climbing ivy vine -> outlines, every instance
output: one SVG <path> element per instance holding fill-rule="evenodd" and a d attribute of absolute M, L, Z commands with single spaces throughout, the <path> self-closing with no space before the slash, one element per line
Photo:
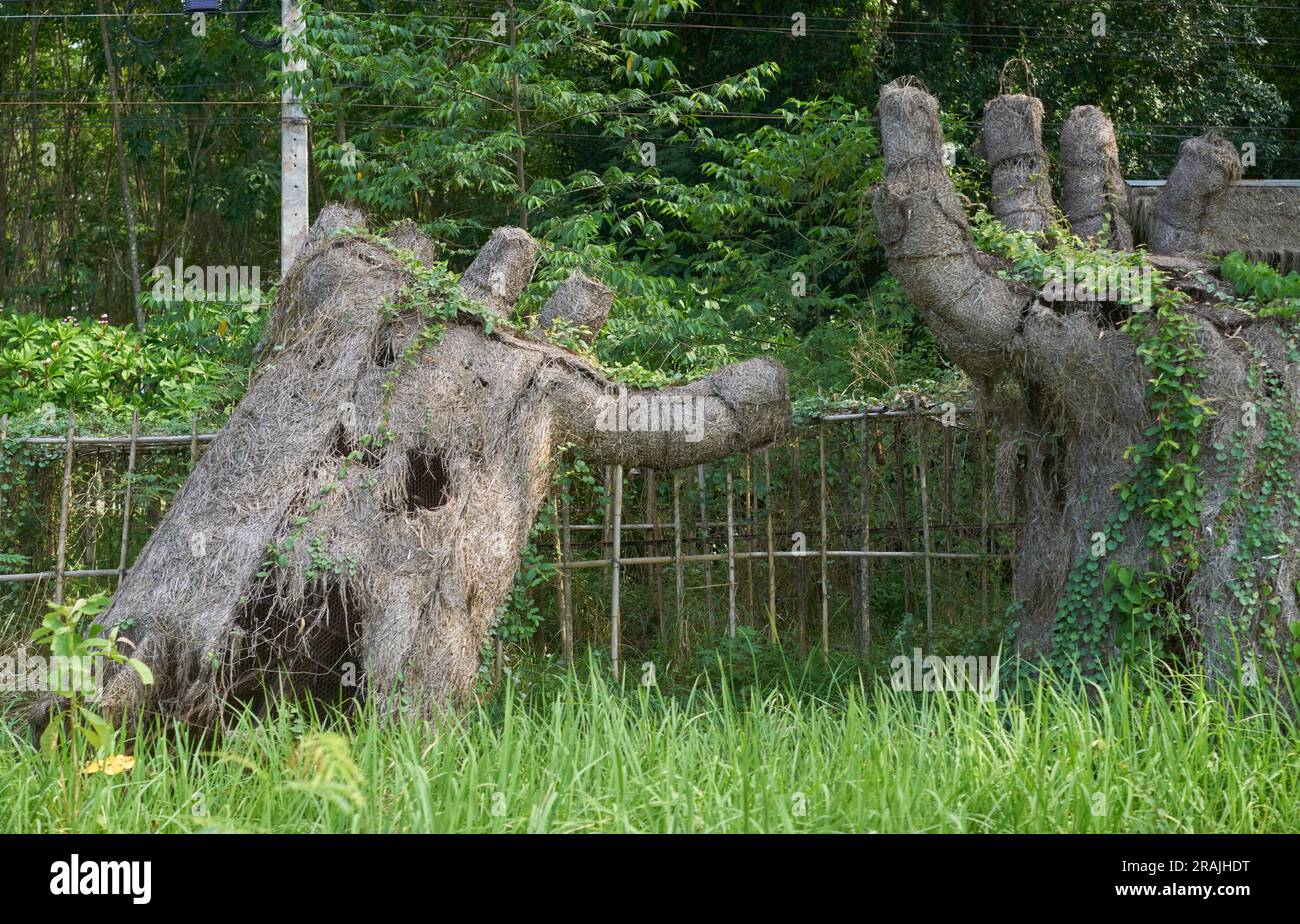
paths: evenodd
<path fill-rule="evenodd" d="M 1048 280 L 1049 270 L 1067 265 L 1097 273 L 1150 273 L 1151 304 L 1130 303 L 1130 312 L 1119 328 L 1130 337 L 1147 374 L 1146 398 L 1152 421 L 1143 434 L 1145 440 L 1126 449 L 1125 458 L 1131 466 L 1128 478 L 1114 487 L 1121 506 L 1092 536 L 1090 548 L 1075 562 L 1059 601 L 1052 645 L 1053 659 L 1091 672 L 1101 666 L 1103 650 L 1111 644 L 1124 656 L 1153 645 L 1159 649 L 1178 627 L 1177 591 L 1199 567 L 1198 532 L 1204 489 L 1201 458 L 1202 432 L 1207 419 L 1214 413 L 1198 390 L 1205 377 L 1195 323 L 1185 310 L 1189 296 L 1168 286 L 1161 274 L 1147 263 L 1143 254 L 1116 252 L 1088 245 L 1058 227 L 1051 249 L 1040 247 L 1031 234 L 1007 230 L 985 212 L 974 219 L 976 238 L 983 250 L 1000 255 L 1011 264 L 1003 274 L 1041 289 Z M 1134 523 L 1141 523 L 1144 564 L 1133 568 L 1106 557 L 1120 546 L 1122 534 Z"/>

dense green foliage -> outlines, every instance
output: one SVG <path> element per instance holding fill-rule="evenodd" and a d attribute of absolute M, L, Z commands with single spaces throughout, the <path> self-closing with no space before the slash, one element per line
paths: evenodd
<path fill-rule="evenodd" d="M 1257 145 L 1257 166 L 1247 168 L 1246 176 L 1295 176 L 1300 159 L 1295 143 L 1297 84 L 1293 47 L 1298 24 L 1293 10 L 1282 4 L 1239 2 L 1235 0 L 1115 0 L 1093 3 L 995 0 L 904 0 L 892 5 L 880 69 L 889 74 L 918 74 L 944 104 L 978 117 L 983 101 L 1001 92 L 1033 92 L 1045 105 L 1045 134 L 1052 134 L 1075 105 L 1099 104 L 1117 124 L 1122 168 L 1132 178 L 1161 178 L 1167 174 L 1182 139 L 1213 125 L 1230 126 L 1233 139 Z M 1022 67 L 1006 63 L 1019 56 L 1031 65 L 1028 82 Z"/>
<path fill-rule="evenodd" d="M 1292 271 L 1284 275 L 1268 264 L 1250 261 L 1241 254 L 1234 252 L 1227 255 L 1221 263 L 1221 274 L 1235 287 L 1237 295 L 1262 316 L 1277 316 L 1293 318 L 1300 314 L 1300 272 Z"/>
<path fill-rule="evenodd" d="M 126 2 L 105 2 L 110 49 L 119 75 L 123 140 L 138 231 L 141 274 L 178 258 L 189 264 L 262 265 L 264 278 L 274 278 L 279 182 L 278 96 L 267 78 L 269 57 L 243 43 L 228 20 L 211 17 L 202 36 L 174 15 L 177 4 L 154 0 L 137 2 L 133 28 L 146 38 L 166 32 L 166 39 L 154 47 L 130 42 L 121 17 Z M 28 309 L 48 317 L 109 315 L 114 323 L 131 319 L 127 228 L 118 176 L 109 81 L 94 5 L 58 0 L 5 6 L 0 27 L 0 133 L 0 228 L 4 228 L 0 278 L 0 296 L 7 310 Z"/>
<path fill-rule="evenodd" d="M 904 72 L 917 74 L 944 101 L 964 190 L 977 193 L 982 165 L 965 151 L 986 97 L 1024 81 L 1021 67 L 999 76 L 1008 58 L 1023 57 L 1048 108 L 1048 132 L 1078 102 L 1099 102 L 1116 118 L 1126 168 L 1139 175 L 1163 175 L 1180 137 L 1215 123 L 1258 148 L 1251 176 L 1294 175 L 1295 70 L 1285 63 L 1298 23 L 1272 4 L 1129 0 L 1082 7 L 1062 2 L 812 3 L 792 12 L 766 3 L 706 6 L 687 0 L 630 0 L 588 5 L 557 0 L 305 3 L 307 76 L 300 85 L 313 124 L 311 202 L 345 198 L 387 219 L 414 217 L 433 235 L 456 270 L 495 225 L 521 222 L 544 243 L 540 280 L 550 284 L 580 262 L 614 285 L 620 296 L 598 354 L 629 380 L 651 382 L 762 352 L 777 353 L 808 400 L 875 397 L 895 383 L 946 377 L 927 335 L 884 271 L 863 192 L 880 171 L 870 113 L 879 84 Z M 179 257 L 185 264 L 253 266 L 275 279 L 278 58 L 239 40 L 232 17 L 209 17 L 202 26 L 161 16 L 163 1 L 141 0 L 128 24 L 115 14 L 106 22 L 121 89 L 125 152 L 138 227 L 141 273 Z M 0 299 L 46 317 L 131 319 L 126 248 L 106 66 L 95 17 L 59 19 L 62 0 L 45 0 L 49 16 L 9 21 L 0 41 L 0 123 L 17 143 L 0 150 L 0 185 L 25 194 L 0 196 Z M 164 36 L 153 46 L 131 41 L 127 26 L 139 37 Z"/>
<path fill-rule="evenodd" d="M 34 314 L 0 315 L 0 376 L 8 385 L 0 395 L 0 412 L 14 419 L 37 416 L 49 430 L 64 425 L 68 409 L 102 420 L 102 425 L 118 429 L 138 410 L 146 429 L 198 416 L 208 423 L 222 421 L 246 389 L 252 356 L 264 315 L 258 299 L 235 303 L 191 302 L 159 304 L 143 334 L 130 327 L 77 318 L 44 319 Z"/>

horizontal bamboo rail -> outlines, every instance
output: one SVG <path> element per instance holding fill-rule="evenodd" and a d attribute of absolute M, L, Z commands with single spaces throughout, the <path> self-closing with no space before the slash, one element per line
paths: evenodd
<path fill-rule="evenodd" d="M 134 440 L 128 436 L 73 436 L 70 443 L 75 447 L 83 446 L 111 448 L 136 446 L 138 448 L 191 446 L 193 442 L 202 443 L 210 443 L 218 436 L 217 432 L 176 435 L 137 436 Z M 67 437 L 43 436 L 15 438 L 12 442 L 22 445 L 54 445 L 65 446 L 69 443 Z"/>
<path fill-rule="evenodd" d="M 825 552 L 828 558 L 874 558 L 907 559 L 925 558 L 925 552 L 874 550 L 864 551 L 859 549 L 829 550 Z M 726 561 L 729 557 L 740 560 L 755 560 L 768 558 L 769 554 L 766 550 L 757 550 L 750 552 L 737 550 L 733 553 L 688 554 L 681 557 L 682 562 L 703 562 Z M 929 556 L 933 559 L 956 560 L 1012 560 L 1014 556 L 1009 553 L 994 553 L 987 555 L 976 552 L 969 553 L 932 551 Z M 619 565 L 655 565 L 672 564 L 676 559 L 671 555 L 654 556 L 622 557 L 618 558 Z M 602 558 L 553 563 L 556 568 L 567 570 L 608 567 L 612 564 L 611 560 Z M 794 552 L 787 550 L 775 550 L 770 554 L 776 558 L 815 558 L 821 555 L 819 551 Z"/>
<path fill-rule="evenodd" d="M 38 572 L 22 573 L 0 574 L 0 581 L 11 582 L 29 582 L 57 578 L 59 572 L 51 570 Z M 96 569 L 66 570 L 62 573 L 64 578 L 88 578 L 117 576 L 120 571 L 116 568 L 109 569 Z"/>

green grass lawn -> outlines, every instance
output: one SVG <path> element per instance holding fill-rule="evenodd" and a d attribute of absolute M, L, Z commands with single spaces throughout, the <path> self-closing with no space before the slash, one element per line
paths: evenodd
<path fill-rule="evenodd" d="M 803 832 L 1278 832 L 1300 830 L 1300 756 L 1280 710 L 1215 698 L 1186 678 L 1115 678 L 1090 699 L 1079 686 L 1052 680 L 1024 681 L 988 703 L 971 694 L 893 692 L 886 683 L 841 678 L 814 691 L 789 683 L 739 685 L 706 678 L 685 691 L 669 693 L 627 682 L 620 690 L 595 669 L 506 684 L 491 701 L 458 720 L 435 724 L 362 715 L 317 717 L 292 707 L 263 722 L 245 716 L 223 739 L 203 746 L 160 731 L 141 737 L 134 749 L 135 768 L 115 775 L 73 773 L 34 752 L 11 716 L 0 739 L 0 831 L 110 832 Z"/>

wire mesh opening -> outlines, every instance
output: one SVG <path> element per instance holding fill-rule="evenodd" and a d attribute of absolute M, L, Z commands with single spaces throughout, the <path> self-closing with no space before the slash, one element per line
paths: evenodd
<path fill-rule="evenodd" d="M 230 693 L 236 699 L 260 704 L 269 687 L 286 686 L 328 700 L 354 697 L 361 688 L 362 616 L 343 581 L 318 582 L 300 601 L 289 603 L 276 597 L 268 588 L 246 606 L 236 628 L 242 642 L 228 666 Z"/>
<path fill-rule="evenodd" d="M 435 509 L 445 504 L 449 498 L 449 480 L 445 464 L 438 454 L 422 450 L 409 450 L 405 487 L 399 508 L 402 512 L 411 513 L 424 509 Z"/>

